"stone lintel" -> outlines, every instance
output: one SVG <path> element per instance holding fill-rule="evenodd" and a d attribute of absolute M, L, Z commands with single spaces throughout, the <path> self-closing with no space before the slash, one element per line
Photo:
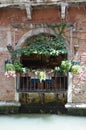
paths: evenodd
<path fill-rule="evenodd" d="M 11 26 L 15 28 L 26 28 L 27 30 L 27 28 L 31 29 L 36 28 L 41 28 L 52 27 L 56 27 L 60 25 L 62 23 L 59 22 L 57 23 L 43 23 L 45 24 L 41 23 L 11 23 Z M 74 23 L 72 22 L 67 22 L 66 25 L 68 27 L 73 26 Z"/>
<path fill-rule="evenodd" d="M 78 109 L 76 108 L 82 109 L 86 109 L 86 104 L 84 103 L 67 103 L 66 105 L 65 103 L 65 108 L 70 109 Z"/>

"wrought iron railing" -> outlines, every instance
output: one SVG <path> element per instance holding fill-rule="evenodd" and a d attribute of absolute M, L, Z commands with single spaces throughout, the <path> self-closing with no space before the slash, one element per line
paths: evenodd
<path fill-rule="evenodd" d="M 27 74 L 22 74 L 24 75 L 18 75 L 16 79 L 16 88 L 18 92 L 53 92 L 62 91 L 66 91 L 67 89 L 67 75 L 66 75 L 60 74 L 62 75 L 55 74 L 51 77 L 50 78 L 46 78 L 45 80 L 40 81 L 40 79 L 36 77 L 31 77 Z"/>

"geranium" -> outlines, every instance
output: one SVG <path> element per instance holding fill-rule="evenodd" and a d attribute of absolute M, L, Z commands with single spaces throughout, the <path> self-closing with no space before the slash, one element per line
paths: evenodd
<path fill-rule="evenodd" d="M 5 74 L 6 77 L 9 78 L 13 77 L 14 79 L 16 76 L 16 75 L 15 71 L 6 71 Z"/>
<path fill-rule="evenodd" d="M 5 75 L 7 78 L 14 77 L 12 78 L 16 77 L 16 72 L 23 72 L 23 65 L 18 61 L 13 62 L 15 63 L 7 63 L 5 68 L 6 70 Z"/>

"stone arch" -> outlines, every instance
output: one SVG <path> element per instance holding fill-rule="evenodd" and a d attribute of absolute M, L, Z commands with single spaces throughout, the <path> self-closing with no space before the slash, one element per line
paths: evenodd
<path fill-rule="evenodd" d="M 31 37 L 34 36 L 38 35 L 42 33 L 51 35 L 55 36 L 57 34 L 50 28 L 35 28 L 37 29 L 33 29 L 24 34 L 19 40 L 16 46 L 15 46 L 14 50 L 19 49 L 21 49 L 23 45 L 24 44 L 26 39 Z M 70 47 L 69 43 L 65 40 L 66 48 L 68 52 L 67 54 L 69 60 L 70 58 Z"/>
<path fill-rule="evenodd" d="M 24 34 L 19 40 L 17 44 L 14 49 L 17 50 L 15 49 L 20 49 L 23 47 L 23 43 L 24 44 L 26 39 L 31 37 L 34 36 L 41 34 L 48 34 L 54 36 L 56 36 L 56 33 L 50 28 L 36 28 L 38 29 L 33 29 Z M 72 76 L 69 76 L 72 74 L 69 74 L 68 77 L 68 98 L 67 96 L 68 102 L 70 101 L 71 103 L 72 99 L 72 93 L 69 92 L 72 90 Z M 68 52 L 67 56 L 69 56 L 66 58 L 70 59 L 70 45 L 65 39 L 65 43 L 63 44 L 66 44 L 66 48 Z M 20 57 L 19 58 L 20 60 Z M 18 80 L 19 82 L 19 79 Z"/>
<path fill-rule="evenodd" d="M 33 36 L 43 33 L 48 34 L 55 36 L 56 35 L 54 31 L 50 28 L 36 28 L 38 29 L 33 29 L 24 34 L 20 39 L 15 47 L 15 51 L 17 49 L 21 49 L 26 39 Z"/>

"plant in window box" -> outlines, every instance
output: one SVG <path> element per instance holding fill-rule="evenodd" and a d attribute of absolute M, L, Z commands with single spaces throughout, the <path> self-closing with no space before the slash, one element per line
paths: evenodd
<path fill-rule="evenodd" d="M 16 77 L 16 74 L 14 65 L 11 63 L 7 63 L 6 66 L 6 70 L 5 75 L 7 78 L 14 77 L 12 78 Z"/>
<path fill-rule="evenodd" d="M 56 67 L 55 68 L 56 75 L 60 76 L 65 75 L 69 72 L 71 71 L 72 64 L 71 61 L 65 60 L 62 61 L 60 66 Z"/>
<path fill-rule="evenodd" d="M 40 81 L 41 83 L 41 81 L 46 79 L 46 71 L 44 70 L 32 70 L 32 74 L 31 77 L 38 78 Z"/>
<path fill-rule="evenodd" d="M 56 65 L 55 70 L 55 75 L 57 76 L 61 76 L 63 73 L 60 67 L 59 66 L 57 67 Z"/>
<path fill-rule="evenodd" d="M 65 73 L 72 71 L 71 70 L 72 65 L 71 61 L 67 60 L 63 60 L 61 63 L 61 70 Z"/>
<path fill-rule="evenodd" d="M 54 76 L 53 72 L 54 74 L 54 70 L 53 69 L 49 70 L 43 69 L 45 70 L 41 69 L 43 70 L 39 69 L 32 69 L 34 70 L 29 70 L 29 72 L 28 72 L 30 77 L 39 78 L 40 80 L 41 81 L 46 79 L 49 78 L 50 78 Z"/>
<path fill-rule="evenodd" d="M 46 80 L 46 72 L 44 71 L 40 71 L 38 75 L 38 78 L 40 79 L 40 83 L 42 80 Z"/>
<path fill-rule="evenodd" d="M 14 65 L 13 63 L 16 73 L 17 74 L 21 74 L 23 71 L 23 65 L 18 61 L 14 61 Z"/>

